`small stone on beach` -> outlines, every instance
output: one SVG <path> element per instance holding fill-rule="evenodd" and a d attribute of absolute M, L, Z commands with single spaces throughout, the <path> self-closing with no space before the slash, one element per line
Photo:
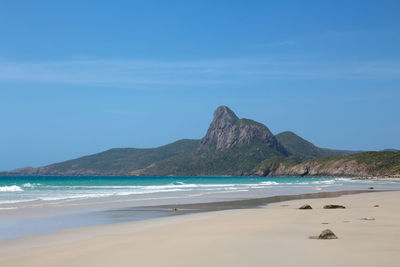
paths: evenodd
<path fill-rule="evenodd" d="M 300 208 L 299 206 L 299 209 L 312 209 L 312 207 L 310 205 L 306 204 L 304 206 L 303 204 Z"/>
<path fill-rule="evenodd" d="M 320 224 L 330 224 L 327 222 L 323 222 Z"/>
<path fill-rule="evenodd" d="M 373 187 L 369 187 L 370 190 L 371 188 L 371 190 L 375 188 Z"/>
<path fill-rule="evenodd" d="M 172 211 L 177 212 L 178 210 L 178 208 L 173 208 Z"/>
<path fill-rule="evenodd" d="M 329 229 L 325 229 L 327 230 L 322 231 L 320 235 L 319 234 L 318 239 L 335 239 L 339 238 Z"/>
<path fill-rule="evenodd" d="M 338 239 L 338 237 L 329 229 L 325 229 L 327 230 L 322 231 L 320 235 L 318 236 L 310 236 L 310 239 Z"/>
<path fill-rule="evenodd" d="M 379 205 L 374 205 L 374 207 L 379 207 Z"/>
<path fill-rule="evenodd" d="M 339 205 L 329 204 L 331 205 L 326 205 L 322 208 L 327 209 L 345 209 L 345 206 Z"/>

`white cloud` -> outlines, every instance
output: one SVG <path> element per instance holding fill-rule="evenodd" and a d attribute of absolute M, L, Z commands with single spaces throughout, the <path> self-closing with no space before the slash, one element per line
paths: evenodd
<path fill-rule="evenodd" d="M 121 87 L 134 87 L 140 85 L 188 85 L 192 86 L 199 85 L 244 82 L 273 79 L 400 79 L 400 62 L 395 61 L 345 62 L 338 63 L 294 61 L 275 59 L 229 59 L 230 60 L 186 61 L 146 61 L 124 60 L 92 60 L 45 62 L 0 62 L 0 81 L 33 83 L 76 84 Z"/>

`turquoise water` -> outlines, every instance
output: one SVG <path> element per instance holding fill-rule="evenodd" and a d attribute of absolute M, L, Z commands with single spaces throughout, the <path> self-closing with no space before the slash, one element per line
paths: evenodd
<path fill-rule="evenodd" d="M 0 177 L 0 209 L 13 209 L 25 207 L 32 207 L 50 205 L 59 205 L 83 202 L 134 199 L 145 199 L 194 198 L 203 198 L 211 195 L 215 198 L 228 194 L 240 197 L 262 197 L 275 195 L 309 193 L 324 191 L 352 190 L 365 189 L 369 185 L 379 186 L 383 189 L 390 189 L 399 184 L 390 182 L 363 181 L 340 178 L 282 178 L 260 177 L 113 177 L 107 176 L 79 177 L 75 176 L 67 177 L 56 177 L 16 176 L 14 177 Z"/>

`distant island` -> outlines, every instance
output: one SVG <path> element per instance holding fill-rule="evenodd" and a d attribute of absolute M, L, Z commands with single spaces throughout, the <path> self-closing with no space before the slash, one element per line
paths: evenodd
<path fill-rule="evenodd" d="M 292 132 L 287 131 L 273 136 L 267 126 L 252 120 L 238 118 L 234 112 L 226 106 L 220 106 L 215 110 L 213 119 L 205 136 L 199 140 L 185 139 L 160 147 L 148 149 L 126 148 L 115 148 L 103 152 L 37 168 L 28 167 L 6 172 L 0 172 L 0 175 L 59 175 L 63 176 L 80 175 L 86 176 L 91 175 L 153 176 L 303 176 L 332 176 L 355 177 L 387 176 L 400 177 L 400 152 L 395 150 L 388 150 L 377 152 L 368 152 L 326 149 L 316 146 Z"/>

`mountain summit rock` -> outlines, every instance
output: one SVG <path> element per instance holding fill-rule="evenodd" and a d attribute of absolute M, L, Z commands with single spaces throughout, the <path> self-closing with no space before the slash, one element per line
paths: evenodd
<path fill-rule="evenodd" d="M 215 111 L 213 120 L 209 127 L 205 137 L 202 138 L 200 144 L 202 149 L 214 148 L 218 150 L 221 150 L 238 147 L 255 143 L 260 144 L 264 144 L 281 152 L 282 154 L 287 155 L 288 153 L 283 146 L 281 146 L 275 137 L 265 125 L 249 119 L 239 119 L 232 110 L 225 106 L 220 106 Z"/>

